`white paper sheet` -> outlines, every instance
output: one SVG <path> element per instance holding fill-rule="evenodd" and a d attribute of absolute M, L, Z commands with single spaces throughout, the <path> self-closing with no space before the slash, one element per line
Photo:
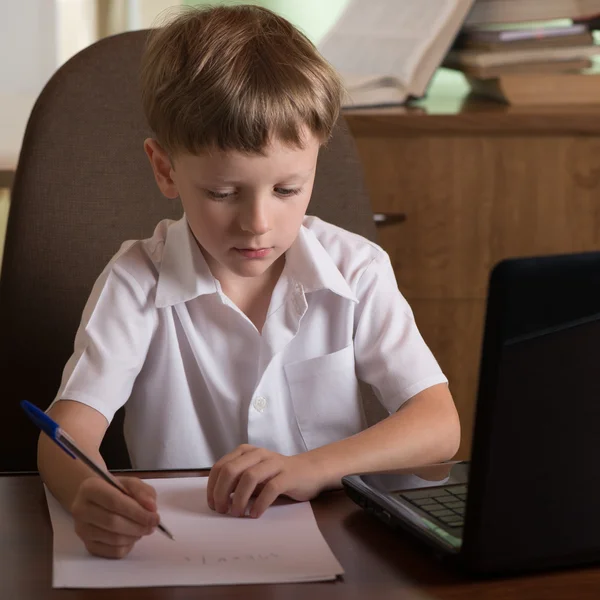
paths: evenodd
<path fill-rule="evenodd" d="M 271 506 L 259 519 L 233 517 L 216 513 L 208 507 L 206 497 L 206 477 L 145 480 L 157 490 L 159 511 L 163 524 L 174 534 L 175 542 L 158 532 L 141 539 L 127 557 L 120 560 L 104 559 L 91 556 L 75 533 L 71 517 L 46 488 L 46 495 L 54 534 L 53 549 L 53 588 L 112 588 L 298 582 L 329 580 L 343 573 L 343 569 L 333 554 L 319 530 L 309 502 Z"/>

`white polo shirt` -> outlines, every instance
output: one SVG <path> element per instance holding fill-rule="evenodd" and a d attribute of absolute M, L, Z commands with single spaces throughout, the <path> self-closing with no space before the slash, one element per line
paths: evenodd
<path fill-rule="evenodd" d="M 275 287 L 262 334 L 226 295 L 211 273 L 184 217 L 178 221 L 160 221 L 150 239 L 125 243 L 95 283 L 76 336 L 74 353 L 66 365 L 57 399 L 72 399 L 95 408 L 110 421 L 125 402 L 125 437 L 134 469 L 207 467 L 243 442 L 291 455 L 350 436 L 366 427 L 356 377 L 372 385 L 383 406 L 391 413 L 417 393 L 433 385 L 447 381 L 416 327 L 411 310 L 399 291 L 388 255 L 375 243 L 314 217 L 306 217 L 296 240 L 286 254 L 286 265 Z"/>

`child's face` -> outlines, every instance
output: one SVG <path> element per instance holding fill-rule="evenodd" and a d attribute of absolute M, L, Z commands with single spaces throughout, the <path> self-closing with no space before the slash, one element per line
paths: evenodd
<path fill-rule="evenodd" d="M 311 196 L 320 142 L 314 135 L 306 134 L 304 148 L 294 148 L 274 140 L 265 150 L 264 155 L 248 155 L 233 151 L 226 152 L 216 151 L 200 155 L 180 154 L 174 158 L 172 167 L 166 169 L 162 181 L 155 164 L 159 159 L 148 146 L 152 142 L 146 141 L 146 151 L 150 156 L 161 191 L 169 197 L 180 197 L 191 228 L 202 249 L 213 275 L 219 280 L 232 274 L 243 277 L 255 277 L 263 275 L 289 248 L 297 236 Z"/>

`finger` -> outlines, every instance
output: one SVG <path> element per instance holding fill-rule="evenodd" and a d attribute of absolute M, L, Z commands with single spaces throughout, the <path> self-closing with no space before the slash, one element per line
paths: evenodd
<path fill-rule="evenodd" d="M 253 505 L 250 511 L 250 516 L 253 518 L 259 518 L 266 510 L 277 498 L 281 494 L 285 493 L 285 488 L 282 475 L 277 475 L 267 482 L 260 493 L 254 501 Z"/>
<path fill-rule="evenodd" d="M 75 526 L 75 530 L 77 534 L 85 543 L 96 542 L 111 546 L 131 546 L 141 539 L 141 536 L 133 536 L 114 533 L 88 523 L 76 522 Z"/>
<path fill-rule="evenodd" d="M 214 464 L 210 471 L 207 486 L 207 499 L 209 507 L 214 510 L 215 509 L 214 498 L 214 489 L 219 476 L 220 470 L 223 465 L 235 459 L 244 454 L 256 449 L 256 447 L 246 444 L 242 444 L 233 451 L 225 455 Z"/>
<path fill-rule="evenodd" d="M 264 490 L 264 484 L 280 473 L 281 469 L 281 464 L 277 461 L 267 459 L 245 470 L 241 475 L 233 493 L 230 513 L 234 516 L 245 516 L 250 499 L 260 485 Z"/>
<path fill-rule="evenodd" d="M 251 452 L 248 452 L 225 464 L 221 468 L 214 486 L 213 497 L 214 506 L 216 511 L 222 513 L 228 512 L 230 505 L 230 496 L 238 484 L 240 476 L 248 469 L 258 464 L 264 459 L 265 453 L 260 449 L 255 449 Z"/>
<path fill-rule="evenodd" d="M 213 466 L 212 468 L 217 469 L 229 461 L 249 452 L 252 452 L 260 448 L 247 444 L 240 444 L 236 449 L 220 458 Z"/>
<path fill-rule="evenodd" d="M 142 507 L 137 500 L 116 489 L 100 478 L 93 477 L 86 480 L 82 485 L 86 485 L 85 497 L 90 503 L 98 506 L 111 513 L 114 513 L 141 525 L 145 527 L 156 526 L 159 520 L 156 512 L 149 511 Z"/>
<path fill-rule="evenodd" d="M 74 507 L 73 513 L 76 523 L 80 523 L 96 527 L 104 530 L 114 535 L 120 535 L 138 537 L 151 534 L 155 528 L 151 525 L 143 525 L 114 512 L 111 512 L 100 506 L 92 502 L 84 506 L 82 510 L 78 507 Z"/>
<path fill-rule="evenodd" d="M 214 464 L 210 471 L 207 484 L 207 501 L 210 508 L 214 510 L 215 509 L 214 502 L 214 488 L 218 479 L 221 467 L 228 462 L 240 456 L 247 451 L 245 447 L 247 445 L 240 445 L 233 451 L 225 455 Z"/>
<path fill-rule="evenodd" d="M 120 482 L 134 498 L 139 503 L 150 512 L 156 512 L 157 508 L 156 501 L 157 496 L 155 488 L 138 478 L 132 477 L 123 477 L 118 478 Z"/>
<path fill-rule="evenodd" d="M 124 558 L 132 549 L 134 545 L 124 546 L 113 546 L 105 544 L 101 542 L 90 542 L 86 543 L 86 547 L 89 552 L 94 555 L 106 558 L 119 559 Z"/>

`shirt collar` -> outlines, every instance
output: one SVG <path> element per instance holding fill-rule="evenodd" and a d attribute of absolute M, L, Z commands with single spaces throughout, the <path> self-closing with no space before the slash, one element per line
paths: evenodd
<path fill-rule="evenodd" d="M 201 295 L 218 293 L 218 281 L 213 277 L 185 217 L 168 227 L 159 272 L 155 303 L 156 307 L 161 308 L 190 300 Z"/>
<path fill-rule="evenodd" d="M 159 272 L 155 302 L 157 309 L 188 301 L 202 295 L 218 293 L 220 289 L 218 282 L 213 276 L 185 217 L 168 227 Z M 359 302 L 332 259 L 312 232 L 304 226 L 301 226 L 298 236 L 286 254 L 286 269 L 295 282 L 301 285 L 304 293 L 327 289 L 338 295 L 354 302 Z"/>
<path fill-rule="evenodd" d="M 314 234 L 314 233 L 303 225 L 300 229 L 298 236 L 286 254 L 286 266 L 293 279 L 302 286 L 305 293 L 327 289 L 338 295 L 354 302 L 359 302 L 345 279 L 330 256 Z"/>

